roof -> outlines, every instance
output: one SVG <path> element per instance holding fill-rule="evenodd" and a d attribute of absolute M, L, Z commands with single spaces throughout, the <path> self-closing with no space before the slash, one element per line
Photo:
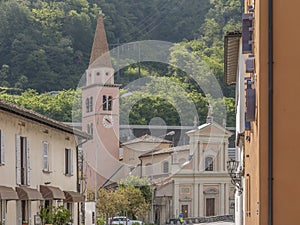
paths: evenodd
<path fill-rule="evenodd" d="M 98 19 L 92 48 L 90 59 L 89 66 L 98 67 L 107 67 L 111 68 L 112 66 L 110 57 L 108 44 L 104 25 L 102 12 L 98 15 Z"/>
<path fill-rule="evenodd" d="M 69 133 L 85 139 L 90 139 L 90 136 L 86 133 L 72 127 L 60 122 L 50 118 L 37 113 L 30 110 L 25 109 L 11 103 L 10 103 L 0 100 L 0 110 L 20 116 L 50 127 Z"/>
<path fill-rule="evenodd" d="M 172 142 L 168 140 L 158 137 L 152 136 L 147 134 L 145 135 L 144 135 L 140 137 L 126 142 L 122 144 L 122 146 L 126 145 L 130 145 L 131 144 L 143 142 L 144 143 L 166 143 L 171 144 Z"/>
<path fill-rule="evenodd" d="M 236 79 L 238 67 L 239 51 L 240 42 L 241 34 L 240 32 L 231 32 L 227 33 L 224 39 L 224 73 L 225 83 L 228 85 L 232 85 L 236 83 Z"/>
<path fill-rule="evenodd" d="M 213 127 L 221 131 L 222 131 L 222 134 L 224 131 L 224 134 L 230 135 L 234 134 L 233 133 L 217 123 L 213 121 L 214 122 L 205 123 L 197 127 L 198 128 L 187 132 L 185 133 L 188 134 L 188 135 L 193 133 L 205 130 L 206 128 L 210 129 L 208 128 L 213 128 Z M 215 133 L 210 134 L 212 135 Z"/>
<path fill-rule="evenodd" d="M 167 148 L 157 149 L 146 153 L 139 156 L 139 158 L 146 157 L 154 155 L 166 154 L 170 154 L 174 152 L 185 151 L 190 149 L 190 145 L 185 145 L 183 146 L 179 146 Z"/>

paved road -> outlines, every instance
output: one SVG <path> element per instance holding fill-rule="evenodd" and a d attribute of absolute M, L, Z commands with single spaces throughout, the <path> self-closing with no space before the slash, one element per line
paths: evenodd
<path fill-rule="evenodd" d="M 234 222 L 214 222 L 210 223 L 205 223 L 193 224 L 196 225 L 234 225 Z"/>

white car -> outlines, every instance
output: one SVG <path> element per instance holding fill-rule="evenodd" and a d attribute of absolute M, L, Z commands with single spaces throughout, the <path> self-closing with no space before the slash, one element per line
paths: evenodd
<path fill-rule="evenodd" d="M 130 221 L 131 220 L 127 219 L 127 224 L 126 223 L 126 217 L 124 216 L 120 216 L 116 217 L 113 217 L 112 222 L 112 224 L 120 225 L 119 224 L 125 225 L 131 225 Z"/>
<path fill-rule="evenodd" d="M 140 225 L 144 224 L 143 223 L 142 221 L 137 220 L 133 220 L 127 219 L 127 224 L 126 223 L 126 217 L 124 216 L 116 216 L 118 217 L 113 217 L 112 222 L 112 224 L 116 225 L 132 225 L 138 223 Z"/>

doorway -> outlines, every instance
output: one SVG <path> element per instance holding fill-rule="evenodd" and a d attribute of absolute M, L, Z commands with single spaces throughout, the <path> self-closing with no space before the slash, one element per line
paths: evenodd
<path fill-rule="evenodd" d="M 183 215 L 183 218 L 188 218 L 188 205 L 182 205 L 181 207 L 181 211 Z"/>
<path fill-rule="evenodd" d="M 206 216 L 214 216 L 215 214 L 215 198 L 206 198 Z"/>

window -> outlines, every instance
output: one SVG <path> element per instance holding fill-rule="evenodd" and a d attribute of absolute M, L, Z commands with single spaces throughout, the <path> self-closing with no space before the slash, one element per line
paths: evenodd
<path fill-rule="evenodd" d="M 29 146 L 29 142 L 27 137 L 23 137 L 19 135 L 16 135 L 16 183 L 19 185 L 30 185 L 30 161 Z"/>
<path fill-rule="evenodd" d="M 113 98 L 112 96 L 108 96 L 108 97 L 105 95 L 103 95 L 102 106 L 103 106 L 103 110 L 107 110 L 111 111 L 112 109 L 112 104 Z"/>
<path fill-rule="evenodd" d="M 89 98 L 87 98 L 85 102 L 86 106 L 86 111 L 88 114 L 89 110 Z"/>
<path fill-rule="evenodd" d="M 2 130 L 0 130 L 0 165 L 3 165 L 5 162 L 4 145 L 4 135 Z"/>
<path fill-rule="evenodd" d="M 90 97 L 89 104 L 89 112 L 92 112 L 93 110 L 93 97 Z"/>
<path fill-rule="evenodd" d="M 87 124 L 87 133 L 93 137 L 93 123 L 89 124 Z"/>
<path fill-rule="evenodd" d="M 107 110 L 107 99 L 106 95 L 103 95 L 102 106 L 103 106 L 103 110 Z"/>
<path fill-rule="evenodd" d="M 169 163 L 168 162 L 164 162 L 163 165 L 163 173 L 168 173 L 169 171 Z"/>
<path fill-rule="evenodd" d="M 73 153 L 71 149 L 65 149 L 65 175 L 72 176 L 73 174 Z"/>
<path fill-rule="evenodd" d="M 214 170 L 214 166 L 213 159 L 212 157 L 206 157 L 205 160 L 205 171 L 213 171 Z"/>
<path fill-rule="evenodd" d="M 48 142 L 43 142 L 43 171 L 49 172 L 50 171 L 49 164 L 49 146 Z"/>
<path fill-rule="evenodd" d="M 108 99 L 108 106 L 107 106 L 109 111 L 113 110 L 112 109 L 112 100 L 113 100 L 112 96 L 109 96 Z"/>

